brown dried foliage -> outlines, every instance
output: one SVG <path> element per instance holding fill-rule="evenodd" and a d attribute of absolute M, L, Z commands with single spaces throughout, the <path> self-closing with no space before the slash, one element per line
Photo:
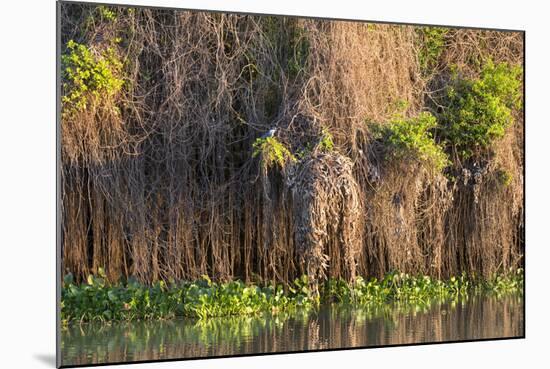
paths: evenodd
<path fill-rule="evenodd" d="M 315 280 L 329 276 L 353 279 L 356 274 L 379 275 L 394 269 L 444 276 L 464 271 L 484 274 L 521 264 L 522 177 L 522 123 L 519 111 L 515 127 L 498 146 L 474 197 L 474 186 L 464 180 L 455 186 L 415 162 L 387 163 L 369 134 L 365 120 L 386 121 L 395 112 L 390 108 L 398 99 L 410 102 L 406 116 L 421 112 L 435 83 L 423 80 L 418 68 L 415 27 L 273 17 L 262 17 L 167 10 L 136 9 L 132 12 L 119 8 L 115 20 L 80 29 L 90 9 L 88 5 L 62 4 L 63 44 L 71 38 L 100 49 L 116 34 L 124 39 L 116 51 L 125 64 L 126 88 L 110 100 L 99 99 L 82 112 L 62 119 L 62 221 L 63 269 L 81 278 L 103 266 L 111 279 L 133 275 L 146 282 L 161 279 L 194 279 L 205 273 L 217 280 L 237 279 L 287 282 L 305 271 Z M 440 61 L 444 65 L 465 63 L 479 51 L 479 45 L 496 60 L 521 61 L 521 35 L 469 30 L 452 32 Z M 251 155 L 254 139 L 276 126 L 276 137 L 294 153 L 307 152 L 302 159 L 283 168 L 265 168 Z M 334 135 L 335 150 L 323 153 L 314 148 L 323 128 Z M 514 175 L 510 186 L 497 185 L 495 172 L 503 168 Z"/>

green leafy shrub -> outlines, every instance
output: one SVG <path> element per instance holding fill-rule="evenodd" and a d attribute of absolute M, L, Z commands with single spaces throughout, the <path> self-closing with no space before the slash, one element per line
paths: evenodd
<path fill-rule="evenodd" d="M 439 171 L 448 165 L 448 159 L 442 147 L 437 144 L 432 135 L 431 130 L 437 127 L 437 122 L 434 116 L 429 113 L 422 113 L 416 117 L 407 119 L 403 118 L 396 118 L 387 124 L 377 124 L 371 126 L 373 130 L 375 137 L 383 143 L 390 158 L 404 160 L 417 160 Z"/>
<path fill-rule="evenodd" d="M 270 168 L 275 165 L 282 169 L 286 166 L 288 162 L 295 162 L 296 160 L 295 156 L 286 148 L 287 147 L 274 137 L 268 137 L 266 138 L 258 138 L 253 144 L 253 157 L 261 156 L 261 162 L 266 168 Z"/>
<path fill-rule="evenodd" d="M 418 27 L 416 31 L 420 39 L 420 45 L 418 53 L 418 58 L 421 69 L 426 75 L 431 68 L 435 66 L 445 46 L 445 37 L 449 30 L 441 27 Z"/>
<path fill-rule="evenodd" d="M 120 77 L 122 67 L 122 63 L 117 57 L 115 51 L 112 47 L 107 48 L 99 55 L 94 55 L 88 47 L 70 40 L 67 44 L 67 52 L 61 57 L 64 95 L 62 98 L 65 113 L 85 110 L 89 103 L 89 98 L 103 98 L 111 96 L 117 93 L 122 87 L 123 81 Z"/>
<path fill-rule="evenodd" d="M 521 80 L 522 68 L 518 66 L 511 66 L 505 63 L 495 64 L 488 62 L 483 68 L 479 79 L 462 79 L 455 73 L 446 94 L 444 104 L 446 108 L 440 119 L 442 128 L 442 136 L 446 143 L 456 148 L 458 153 L 465 159 L 479 154 L 491 146 L 494 141 L 504 136 L 506 128 L 513 122 L 512 109 L 521 108 Z"/>

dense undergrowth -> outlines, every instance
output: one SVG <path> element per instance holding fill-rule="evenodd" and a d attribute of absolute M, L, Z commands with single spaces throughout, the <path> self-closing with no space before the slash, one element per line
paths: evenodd
<path fill-rule="evenodd" d="M 320 296 L 310 289 L 307 275 L 297 279 L 289 286 L 277 285 L 262 286 L 246 284 L 241 281 L 232 281 L 224 283 L 214 283 L 206 276 L 194 282 L 174 282 L 166 283 L 160 281 L 150 286 L 143 285 L 132 279 L 128 281 L 111 284 L 106 281 L 105 276 L 89 276 L 86 284 L 78 285 L 73 283 L 72 276 L 67 274 L 63 285 L 61 311 L 62 319 L 65 323 L 72 322 L 162 319 L 168 319 L 182 316 L 201 319 L 215 317 L 267 314 L 284 314 L 316 308 L 321 304 L 332 303 L 361 308 L 398 303 L 418 305 L 428 305 L 434 301 L 459 300 L 477 293 L 489 293 L 501 296 L 506 294 L 523 292 L 523 272 L 519 269 L 517 272 L 496 276 L 486 280 L 469 277 L 463 275 L 442 281 L 425 276 L 413 276 L 403 273 L 389 273 L 382 279 L 371 278 L 367 280 L 359 277 L 353 282 L 332 278 L 327 281 L 320 287 Z"/>
<path fill-rule="evenodd" d="M 217 310 L 203 314 L 175 302 L 188 292 L 191 300 L 196 287 L 181 287 L 159 314 L 156 308 L 125 308 L 131 301 L 129 287 L 111 283 L 135 275 L 142 305 L 149 287 L 155 282 L 158 290 L 169 289 L 170 280 L 200 280 L 202 275 L 210 275 L 215 285 L 238 278 L 244 281 L 218 288 L 240 297 L 249 282 L 282 284 L 288 292 L 297 277 L 308 274 L 307 288 L 316 291 L 338 279 L 359 282 L 358 275 L 383 277 L 392 270 L 446 280 L 461 273 L 486 277 L 523 267 L 523 37 L 522 33 L 346 22 L 63 3 L 61 7 L 61 57 L 63 86 L 61 128 L 62 270 L 73 275 L 75 284 L 64 290 L 67 307 L 86 306 L 69 302 L 73 298 L 98 294 L 97 306 L 108 300 L 108 289 L 117 309 L 102 309 L 100 314 L 123 315 L 217 314 Z M 103 267 L 106 289 L 82 284 L 90 274 L 98 274 Z M 65 319 L 91 319 L 100 308 L 95 306 L 90 314 L 73 310 Z M 262 290 L 254 299 L 274 301 L 279 291 Z M 235 310 L 260 309 L 243 303 Z"/>

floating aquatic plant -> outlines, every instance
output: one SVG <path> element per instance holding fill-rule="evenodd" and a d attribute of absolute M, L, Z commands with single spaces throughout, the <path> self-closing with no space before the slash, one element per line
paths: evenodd
<path fill-rule="evenodd" d="M 466 296 L 473 293 L 494 293 L 498 295 L 523 292 L 523 273 L 521 269 L 513 273 L 498 275 L 488 280 L 479 280 L 464 274 L 444 280 L 439 280 L 426 276 L 414 276 L 404 273 L 389 273 L 382 279 L 357 277 L 352 284 L 341 279 L 328 279 L 320 288 L 320 297 L 312 293 L 308 278 L 305 274 L 286 287 L 280 284 L 260 286 L 237 281 L 218 283 L 212 282 L 207 275 L 194 282 L 175 282 L 167 283 L 160 281 L 150 285 L 143 285 L 133 279 L 113 284 L 108 283 L 101 268 L 98 275 L 88 277 L 87 284 L 75 285 L 71 274 L 65 276 L 62 292 L 62 320 L 66 322 L 75 321 L 96 321 L 166 319 L 182 316 L 204 319 L 212 317 L 286 313 L 314 308 L 320 303 L 339 303 L 358 307 L 376 304 L 386 304 L 392 302 L 417 303 L 426 304 L 433 300 L 450 299 Z"/>

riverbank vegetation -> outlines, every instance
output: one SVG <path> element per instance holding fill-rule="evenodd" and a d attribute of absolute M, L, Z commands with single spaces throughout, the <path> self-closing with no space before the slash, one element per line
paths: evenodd
<path fill-rule="evenodd" d="M 490 281 L 499 274 L 506 285 L 508 271 L 523 268 L 523 33 L 307 19 L 61 3 L 61 69 L 62 85 L 61 148 L 62 271 L 72 276 L 63 288 L 62 311 L 64 321 L 166 318 L 179 315 L 199 317 L 286 310 L 307 305 L 317 298 L 359 302 L 430 298 L 444 293 L 455 294 L 455 284 L 500 289 Z"/>
<path fill-rule="evenodd" d="M 246 284 L 241 281 L 214 283 L 206 276 L 194 282 L 157 282 L 149 286 L 140 284 L 134 279 L 113 284 L 108 283 L 105 276 L 89 276 L 86 284 L 74 285 L 71 274 L 65 277 L 61 313 L 63 322 L 124 321 L 187 317 L 199 319 L 218 317 L 269 314 L 273 315 L 295 313 L 317 308 L 322 304 L 342 304 L 350 307 L 372 309 L 378 306 L 400 303 L 405 305 L 426 306 L 435 301 L 459 301 L 480 293 L 498 295 L 523 293 L 523 271 L 519 271 L 486 279 L 469 278 L 463 275 L 445 280 L 438 280 L 425 276 L 413 276 L 403 273 L 390 273 L 380 280 L 373 277 L 367 280 L 359 277 L 351 283 L 341 279 L 331 278 L 320 287 L 320 296 L 310 289 L 307 275 L 297 279 L 289 286 L 267 284 L 263 286 Z"/>
<path fill-rule="evenodd" d="M 523 299 L 521 295 L 512 295 L 499 298 L 477 295 L 467 300 L 454 301 L 428 306 L 407 304 L 375 305 L 359 309 L 347 306 L 335 306 L 306 310 L 290 315 L 255 316 L 251 315 L 198 320 L 184 319 L 133 321 L 114 324 L 94 323 L 69 325 L 61 336 L 66 365 L 89 364 L 92 357 L 94 363 L 169 359 L 192 355 L 196 357 L 241 354 L 246 353 L 257 354 L 260 346 L 266 352 L 304 351 L 337 348 L 360 347 L 427 342 L 436 342 L 499 337 L 517 337 L 523 335 Z"/>

